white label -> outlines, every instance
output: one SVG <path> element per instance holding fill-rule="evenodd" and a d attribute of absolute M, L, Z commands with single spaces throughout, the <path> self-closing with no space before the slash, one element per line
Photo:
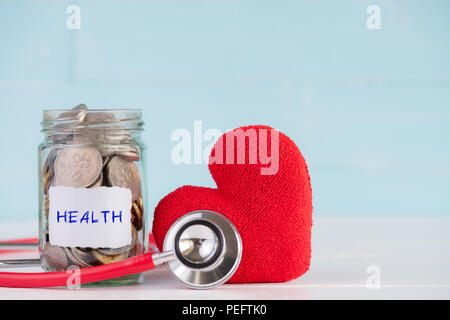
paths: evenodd
<path fill-rule="evenodd" d="M 65 247 L 118 248 L 131 244 L 132 239 L 131 232 L 131 217 L 132 195 L 130 189 L 114 187 L 80 188 L 60 186 L 52 186 L 49 190 L 49 239 L 51 244 Z"/>

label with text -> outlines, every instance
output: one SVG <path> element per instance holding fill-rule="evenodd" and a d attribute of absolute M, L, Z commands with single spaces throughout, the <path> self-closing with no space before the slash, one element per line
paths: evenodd
<path fill-rule="evenodd" d="M 131 217 L 132 195 L 130 189 L 115 187 L 79 188 L 60 186 L 52 186 L 49 190 L 49 236 L 50 244 L 66 247 L 117 248 L 131 244 L 132 239 L 131 230 Z"/>

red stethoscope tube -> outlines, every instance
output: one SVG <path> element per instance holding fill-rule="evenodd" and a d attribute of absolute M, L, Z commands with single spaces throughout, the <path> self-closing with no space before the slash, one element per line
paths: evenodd
<path fill-rule="evenodd" d="M 121 261 L 115 263 L 76 270 L 75 272 L 79 272 L 77 282 L 80 284 L 106 280 L 127 275 L 141 273 L 155 268 L 153 261 L 152 253 L 147 253 Z M 0 287 L 18 287 L 25 288 L 48 287 L 55 287 L 68 285 L 69 278 L 72 277 L 74 271 L 69 271 L 52 272 L 38 273 L 22 273 L 0 272 Z M 18 246 L 19 249 L 8 249 L 0 250 L 0 253 L 11 253 L 29 250 L 33 250 L 33 245 L 38 246 L 38 238 L 24 238 L 11 240 L 1 241 L 2 245 L 6 245 L 11 244 L 12 247 Z M 150 243 L 154 243 L 152 236 L 150 234 Z M 23 245 L 23 249 L 19 248 Z M 32 246 L 27 246 L 28 243 Z"/>
<path fill-rule="evenodd" d="M 110 264 L 75 270 L 79 273 L 79 283 L 81 284 L 100 281 L 133 274 L 141 273 L 156 268 L 153 260 L 152 253 L 147 253 L 124 260 Z M 25 288 L 48 287 L 57 287 L 69 285 L 68 281 L 73 277 L 73 271 L 60 271 L 58 272 L 30 273 L 22 273 L 0 272 L 0 287 L 16 287 Z"/>

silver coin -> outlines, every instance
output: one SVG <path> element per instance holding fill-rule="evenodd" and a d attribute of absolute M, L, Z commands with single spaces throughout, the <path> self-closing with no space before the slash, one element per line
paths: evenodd
<path fill-rule="evenodd" d="M 112 154 L 114 152 L 103 152 L 103 150 L 118 148 L 117 144 L 118 145 L 122 144 L 119 148 L 130 143 L 131 140 L 127 138 L 127 135 L 122 127 L 112 126 L 102 126 L 85 121 L 82 125 L 86 125 L 85 127 L 77 128 L 70 140 L 69 144 L 92 145 L 98 146 L 99 151 L 104 155 Z"/>
<path fill-rule="evenodd" d="M 99 150 L 103 156 L 119 155 L 124 157 L 125 158 L 129 161 L 139 161 L 140 159 L 139 151 L 136 146 L 122 145 L 114 145 L 108 144 L 110 145 L 104 145 L 99 147 Z"/>
<path fill-rule="evenodd" d="M 87 108 L 85 104 L 80 104 L 73 108 L 69 111 L 61 113 L 56 119 L 57 123 L 54 125 L 55 133 L 52 135 L 53 143 L 64 144 L 70 143 L 74 136 L 73 132 L 70 132 L 74 126 L 79 126 L 85 119 L 87 115 Z"/>
<path fill-rule="evenodd" d="M 51 266 L 49 267 L 59 270 L 63 270 L 67 269 L 68 265 L 68 260 L 63 248 L 58 246 L 52 245 L 51 244 L 47 242 L 44 247 L 44 251 L 43 255 L 47 261 Z"/>
<path fill-rule="evenodd" d="M 74 145 L 101 145 L 105 139 L 105 136 L 107 136 L 107 132 L 104 128 L 96 127 L 84 127 L 80 128 L 77 128 L 72 137 L 68 143 Z"/>
<path fill-rule="evenodd" d="M 141 195 L 141 181 L 139 171 L 135 163 L 129 161 L 125 158 L 121 156 L 114 156 L 110 161 L 107 168 L 108 170 L 108 178 L 111 185 L 130 189 L 132 194 L 132 201 L 137 200 Z"/>
<path fill-rule="evenodd" d="M 73 133 L 65 133 L 67 128 L 64 128 L 60 131 L 64 133 L 56 133 L 52 134 L 52 139 L 54 144 L 69 144 L 73 137 Z M 56 124 L 55 127 L 57 126 Z"/>
<path fill-rule="evenodd" d="M 105 168 L 111 159 L 113 157 L 110 155 L 106 156 L 103 158 L 103 168 Z"/>
<path fill-rule="evenodd" d="M 102 169 L 102 158 L 100 154 L 96 149 L 89 147 L 68 147 L 59 151 L 54 164 L 54 168 L 57 184 L 58 185 L 80 187 L 87 187 L 91 185 L 96 181 L 100 174 Z"/>
<path fill-rule="evenodd" d="M 92 266 L 95 261 L 95 259 L 92 255 L 92 253 L 91 249 L 87 248 L 83 248 L 73 247 L 74 248 L 70 248 L 73 255 L 77 260 L 78 262 L 83 264 L 87 266 Z"/>
<path fill-rule="evenodd" d="M 108 145 L 114 148 L 130 148 L 129 145 L 133 143 L 133 138 L 128 130 L 127 131 L 124 127 L 115 125 L 116 126 L 111 126 L 107 127 L 108 131 L 108 134 L 104 136 L 104 140 L 103 143 Z"/>
<path fill-rule="evenodd" d="M 127 158 L 128 161 L 138 161 L 140 160 L 140 156 L 138 148 L 135 146 L 127 146 L 124 150 L 120 150 L 115 154 L 120 155 Z"/>
<path fill-rule="evenodd" d="M 116 118 L 114 114 L 109 112 L 88 112 L 85 118 L 85 120 L 86 124 L 91 125 L 99 124 L 102 125 L 110 123 L 115 123 L 117 122 Z"/>
<path fill-rule="evenodd" d="M 87 112 L 87 107 L 85 104 L 81 104 L 71 109 L 74 111 L 78 111 L 76 118 L 79 123 L 83 122 L 86 118 L 88 113 Z"/>
<path fill-rule="evenodd" d="M 69 111 L 61 113 L 57 118 L 58 121 L 71 121 L 67 123 L 66 122 L 65 126 L 80 123 L 84 121 L 87 115 L 87 106 L 84 104 L 80 104 L 73 108 Z"/>
<path fill-rule="evenodd" d="M 97 179 L 95 183 L 88 187 L 90 188 L 94 188 L 102 186 L 103 178 L 103 174 L 104 173 L 100 172 L 100 176 Z"/>
<path fill-rule="evenodd" d="M 110 144 L 120 145 L 129 144 L 133 139 L 130 133 L 124 127 L 120 126 L 110 126 L 106 128 L 110 129 L 109 130 L 109 133 L 107 137 L 107 142 Z"/>
<path fill-rule="evenodd" d="M 129 245 L 118 248 L 97 248 L 96 250 L 99 252 L 104 255 L 115 255 L 125 253 L 129 251 L 130 250 L 130 246 Z"/>
<path fill-rule="evenodd" d="M 95 133 L 96 144 L 99 150 L 103 156 L 111 155 L 121 151 L 130 151 L 131 149 L 130 145 L 133 141 L 128 131 L 122 127 L 118 126 L 110 126 L 106 127 L 89 128 L 94 136 Z M 96 132 L 92 131 L 94 128 Z"/>
<path fill-rule="evenodd" d="M 95 140 L 95 135 L 85 129 L 77 129 L 70 139 L 67 142 L 68 144 L 73 145 L 78 145 L 82 146 L 91 145 L 96 145 L 97 143 L 96 138 Z"/>
<path fill-rule="evenodd" d="M 72 110 L 82 110 L 86 111 L 87 110 L 87 106 L 84 104 L 80 104 L 74 107 L 73 108 Z"/>
<path fill-rule="evenodd" d="M 59 182 L 57 177 L 55 176 L 54 176 L 50 183 L 49 187 L 52 186 L 61 186 L 63 185 Z"/>
<path fill-rule="evenodd" d="M 64 248 L 64 251 L 71 262 L 75 264 L 80 267 L 90 267 L 93 265 L 90 263 L 92 259 L 93 260 L 92 256 L 87 254 L 76 248 Z"/>
<path fill-rule="evenodd" d="M 74 248 L 64 248 L 64 251 L 69 259 L 78 266 L 82 268 L 86 268 L 91 267 L 95 265 L 96 260 L 92 255 L 90 250 L 88 249 Z"/>

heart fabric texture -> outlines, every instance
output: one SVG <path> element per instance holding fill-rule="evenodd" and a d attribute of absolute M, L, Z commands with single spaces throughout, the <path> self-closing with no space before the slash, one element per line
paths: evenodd
<path fill-rule="evenodd" d="M 209 169 L 218 189 L 186 185 L 177 189 L 161 200 L 155 209 L 153 227 L 153 235 L 159 248 L 162 249 L 165 234 L 173 223 L 184 214 L 197 210 L 210 210 L 220 213 L 233 222 L 240 234 L 243 245 L 243 253 L 239 267 L 228 283 L 277 282 L 283 282 L 297 278 L 309 270 L 311 253 L 312 203 L 312 192 L 307 165 L 299 149 L 289 137 L 271 127 L 258 125 L 238 128 L 226 133 L 219 138 L 212 150 L 209 160 Z"/>

